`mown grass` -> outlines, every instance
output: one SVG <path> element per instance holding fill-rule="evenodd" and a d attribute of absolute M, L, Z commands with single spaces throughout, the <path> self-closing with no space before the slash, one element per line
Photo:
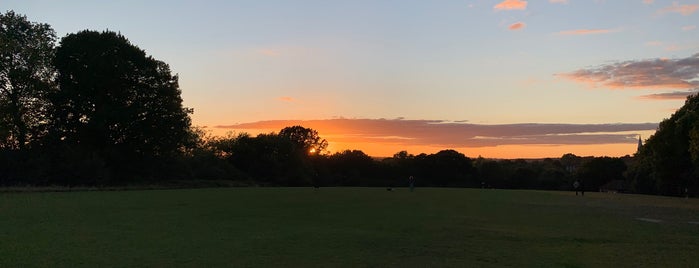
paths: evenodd
<path fill-rule="evenodd" d="M 0 193 L 0 267 L 64 266 L 71 267 L 137 266 L 160 267 L 184 266 L 275 267 L 563 267 L 683 267 L 699 265 L 696 255 L 699 250 L 699 225 L 689 222 L 699 222 L 699 200 L 649 196 L 589 193 L 583 198 L 567 192 L 419 188 L 414 193 L 402 188 L 391 192 L 376 188 L 219 188 L 213 189 L 88 192 Z M 659 219 L 659 223 L 641 221 L 636 218 Z"/>

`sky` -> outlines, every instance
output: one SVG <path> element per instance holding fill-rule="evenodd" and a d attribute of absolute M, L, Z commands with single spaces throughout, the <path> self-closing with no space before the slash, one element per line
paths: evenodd
<path fill-rule="evenodd" d="M 193 123 L 215 135 L 276 132 L 292 124 L 313 128 L 328 141 L 331 153 L 352 148 L 380 158 L 404 150 L 413 154 L 430 153 L 453 148 L 470 157 L 505 158 L 559 157 L 567 152 L 583 156 L 628 156 L 636 152 L 639 135 L 646 140 L 662 121 L 683 105 L 685 97 L 699 88 L 699 0 L 664 1 L 658 0 L 498 0 L 420 1 L 406 0 L 190 1 L 0 0 L 0 12 L 11 10 L 26 15 L 30 21 L 50 24 L 60 37 L 85 29 L 118 31 L 154 58 L 167 62 L 178 75 L 185 107 L 194 108 Z"/>

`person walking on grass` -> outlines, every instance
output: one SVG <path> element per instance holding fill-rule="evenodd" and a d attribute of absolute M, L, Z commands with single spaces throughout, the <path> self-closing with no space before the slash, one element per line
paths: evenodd
<path fill-rule="evenodd" d="M 415 181 L 414 177 L 411 175 L 408 180 L 409 182 L 409 187 L 411 192 L 415 191 L 414 190 L 414 187 Z"/>

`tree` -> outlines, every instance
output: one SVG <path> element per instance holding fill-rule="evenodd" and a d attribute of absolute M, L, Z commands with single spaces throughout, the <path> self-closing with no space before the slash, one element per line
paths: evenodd
<path fill-rule="evenodd" d="M 320 137 L 319 136 L 317 131 L 312 129 L 300 126 L 284 127 L 279 133 L 280 137 L 285 137 L 293 143 L 296 149 L 308 154 L 319 154 L 324 152 L 328 146 L 328 142 Z"/>
<path fill-rule="evenodd" d="M 426 180 L 426 184 L 437 186 L 472 186 L 470 187 L 480 186 L 480 182 L 476 182 L 475 177 L 476 173 L 471 159 L 460 153 L 454 150 L 449 149 L 440 151 L 435 154 L 416 157 L 415 165 L 418 166 L 418 178 Z"/>
<path fill-rule="evenodd" d="M 138 169 L 136 165 L 150 159 L 176 155 L 185 147 L 191 145 L 194 141 L 190 126 L 191 122 L 189 116 L 192 110 L 182 106 L 181 92 L 178 83 L 178 76 L 172 75 L 168 65 L 147 55 L 144 51 L 132 44 L 123 36 L 114 32 L 99 32 L 87 30 L 68 35 L 62 39 L 56 51 L 55 61 L 60 89 L 49 97 L 52 103 L 52 133 L 54 141 L 69 146 L 79 148 L 92 157 L 96 156 L 104 160 L 115 172 L 126 167 Z"/>
<path fill-rule="evenodd" d="M 47 24 L 30 22 L 25 16 L 18 15 L 11 10 L 4 14 L 0 14 L 0 148 L 17 149 L 22 150 L 29 143 L 43 136 L 46 132 L 45 126 L 48 106 L 46 98 L 49 91 L 53 89 L 53 83 L 55 74 L 51 62 L 54 50 L 54 43 L 56 38 L 54 30 Z"/>
<path fill-rule="evenodd" d="M 621 158 L 601 157 L 597 157 L 583 163 L 577 173 L 578 178 L 582 180 L 586 190 L 594 191 L 598 191 L 600 187 L 609 182 L 615 180 L 624 180 L 624 172 L 626 171 L 627 167 Z"/>
<path fill-rule="evenodd" d="M 660 124 L 656 133 L 649 138 L 636 156 L 636 161 L 629 173 L 635 190 L 645 193 L 658 193 L 666 195 L 683 195 L 685 189 L 695 193 L 699 191 L 699 144 L 699 95 L 690 95 L 683 106 L 668 119 L 663 120 Z"/>
<path fill-rule="evenodd" d="M 327 162 L 328 168 L 331 172 L 334 180 L 340 184 L 346 186 L 365 186 L 370 185 L 374 186 L 380 182 L 369 181 L 368 179 L 372 177 L 376 171 L 375 167 L 375 163 L 373 159 L 360 150 L 347 150 L 330 155 Z"/>

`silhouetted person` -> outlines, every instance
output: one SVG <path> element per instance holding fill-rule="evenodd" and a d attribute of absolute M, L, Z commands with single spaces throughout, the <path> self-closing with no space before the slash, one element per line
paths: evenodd
<path fill-rule="evenodd" d="M 411 192 L 415 191 L 414 190 L 414 187 L 415 181 L 414 177 L 412 175 L 410 176 L 409 177 L 409 187 Z"/>
<path fill-rule="evenodd" d="M 575 180 L 573 184 L 573 188 L 574 186 L 576 196 L 577 196 L 579 191 L 581 190 L 580 186 L 581 186 L 580 182 L 577 180 Z M 584 193 L 583 194 L 584 196 Z"/>
<path fill-rule="evenodd" d="M 584 185 L 582 181 L 576 180 L 573 184 L 573 186 L 576 192 L 576 197 L 578 194 L 579 191 L 582 197 L 583 195 L 584 197 Z"/>

